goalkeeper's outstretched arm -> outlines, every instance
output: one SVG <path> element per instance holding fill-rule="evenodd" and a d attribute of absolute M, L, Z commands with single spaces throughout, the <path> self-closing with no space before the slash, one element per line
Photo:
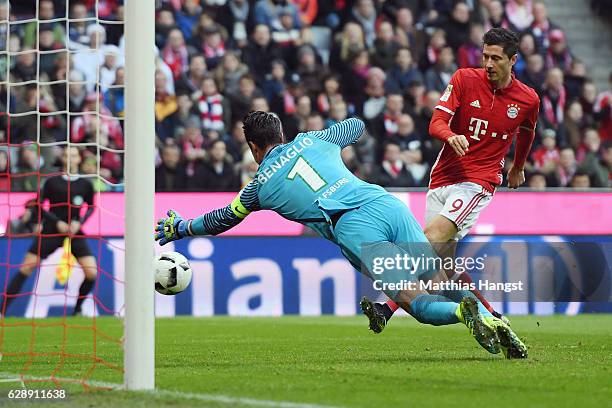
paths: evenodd
<path fill-rule="evenodd" d="M 363 133 L 365 126 L 364 122 L 360 119 L 356 118 L 349 118 L 338 123 L 325 130 L 308 132 L 307 134 L 340 146 L 342 148 L 354 143 L 358 140 Z"/>
<path fill-rule="evenodd" d="M 179 214 L 172 210 L 168 210 L 168 217 L 160 219 L 157 224 L 155 239 L 160 241 L 160 245 L 189 236 L 206 235 L 218 235 L 232 228 L 237 225 L 250 213 L 261 209 L 257 194 L 258 186 L 257 178 L 248 184 L 236 197 L 230 204 L 225 207 L 217 209 L 193 219 L 184 220 Z"/>

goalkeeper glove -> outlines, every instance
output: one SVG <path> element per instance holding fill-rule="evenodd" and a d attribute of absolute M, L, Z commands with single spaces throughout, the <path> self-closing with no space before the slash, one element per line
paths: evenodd
<path fill-rule="evenodd" d="M 191 235 L 188 230 L 189 221 L 182 218 L 178 213 L 173 210 L 169 210 L 167 213 L 168 217 L 159 219 L 156 229 L 155 238 L 162 246 L 168 243 Z"/>

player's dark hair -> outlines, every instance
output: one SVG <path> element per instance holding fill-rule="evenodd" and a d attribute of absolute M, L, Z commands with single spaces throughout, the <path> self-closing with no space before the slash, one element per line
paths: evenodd
<path fill-rule="evenodd" d="M 251 142 L 260 148 L 264 148 L 271 145 L 282 143 L 282 127 L 281 122 L 277 115 L 260 111 L 252 111 L 243 119 L 243 128 L 247 142 Z"/>
<path fill-rule="evenodd" d="M 484 45 L 498 45 L 502 47 L 505 54 L 510 58 L 518 53 L 519 41 L 517 34 L 511 31 L 504 28 L 492 28 L 484 35 L 483 40 Z"/>

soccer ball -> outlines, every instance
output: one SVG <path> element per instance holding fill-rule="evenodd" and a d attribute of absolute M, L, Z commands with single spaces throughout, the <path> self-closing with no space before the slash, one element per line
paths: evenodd
<path fill-rule="evenodd" d="M 158 293 L 166 295 L 175 295 L 185 290 L 190 284 L 192 276 L 192 270 L 187 259 L 181 254 L 177 252 L 164 252 L 156 256 L 153 261 L 153 268 L 155 272 L 155 289 Z"/>

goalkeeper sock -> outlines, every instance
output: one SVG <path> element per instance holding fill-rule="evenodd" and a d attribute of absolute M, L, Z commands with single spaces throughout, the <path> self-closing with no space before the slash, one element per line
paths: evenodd
<path fill-rule="evenodd" d="M 5 311 L 8 310 L 9 305 L 16 298 L 8 295 L 14 295 L 20 292 L 23 285 L 27 279 L 28 279 L 29 275 L 25 275 L 20 272 L 16 273 L 9 283 L 6 294 L 5 299 L 6 304 Z M 2 306 L 0 303 L 0 312 Z"/>
<path fill-rule="evenodd" d="M 434 325 L 436 326 L 454 324 L 459 323 L 459 319 L 457 316 L 456 311 L 459 305 L 444 296 L 438 295 L 423 294 L 416 297 L 410 304 L 411 314 L 421 323 Z"/>
<path fill-rule="evenodd" d="M 79 296 L 77 300 L 73 314 L 77 314 L 81 313 L 82 304 L 93 287 L 95 282 L 95 278 L 90 280 L 86 277 L 83 281 L 79 289 Z"/>

